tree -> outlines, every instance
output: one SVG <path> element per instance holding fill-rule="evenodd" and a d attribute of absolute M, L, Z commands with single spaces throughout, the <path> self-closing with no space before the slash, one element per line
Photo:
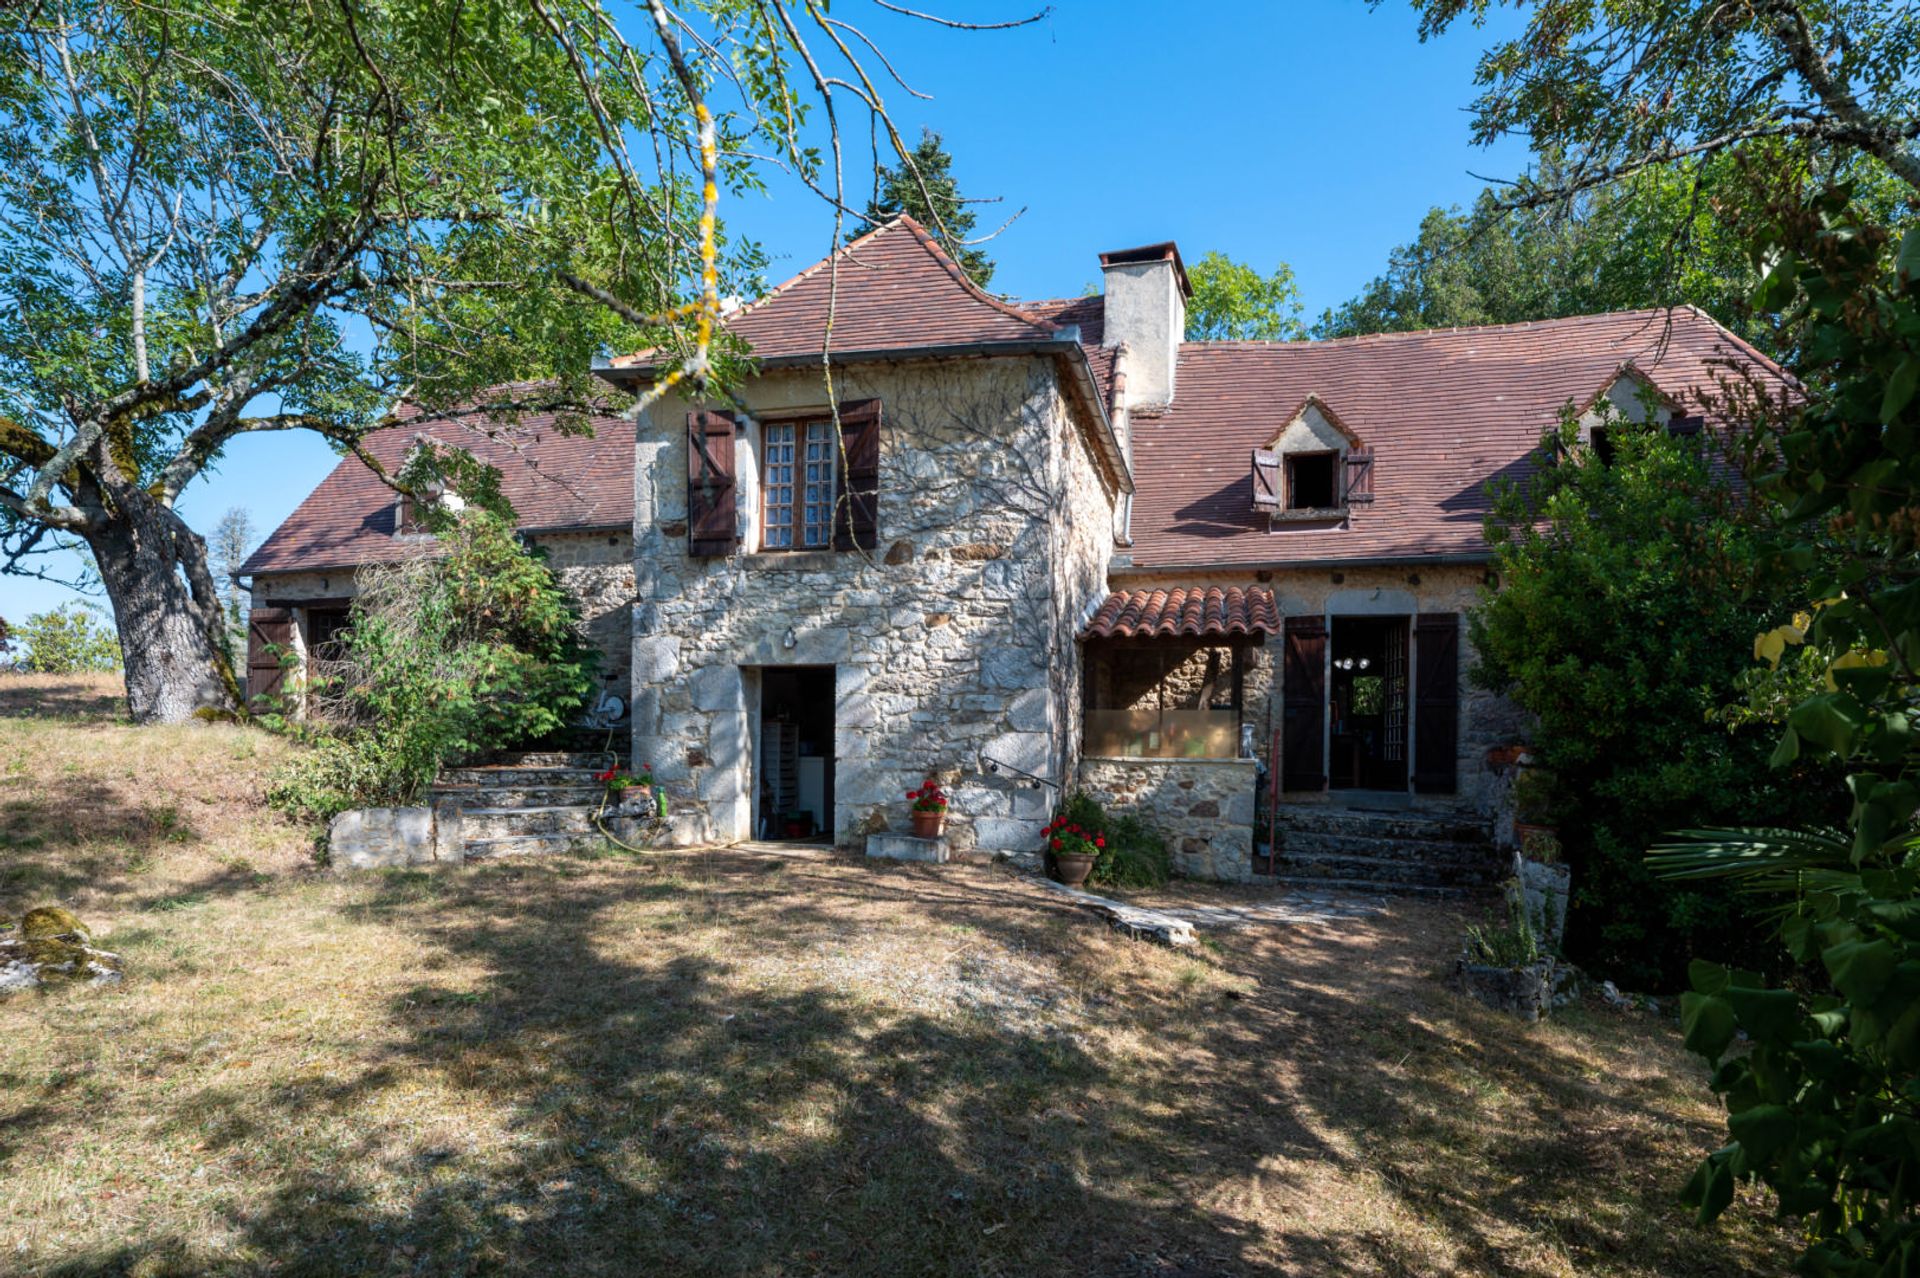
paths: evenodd
<path fill-rule="evenodd" d="M 1633 0 L 1596 6 L 1588 0 L 1541 0 L 1530 7 L 1526 31 L 1483 54 L 1475 78 L 1483 91 L 1473 105 L 1475 137 L 1481 144 L 1516 135 L 1527 137 L 1537 154 L 1564 156 L 1564 165 L 1522 181 L 1508 202 L 1547 203 L 1641 170 L 1761 144 L 1788 144 L 1832 157 L 1872 156 L 1910 189 L 1920 190 L 1920 156 L 1913 147 L 1920 130 L 1920 14 L 1910 5 L 1888 5 L 1879 0 L 1760 0 L 1738 4 Z M 1415 0 L 1422 39 L 1440 35 L 1465 17 L 1479 26 L 1496 0 Z"/>
<path fill-rule="evenodd" d="M 1920 1178 L 1920 886 L 1920 731 L 1920 395 L 1920 229 L 1896 236 L 1860 218 L 1856 194 L 1840 187 L 1809 203 L 1782 200 L 1755 236 L 1756 256 L 1773 264 L 1755 305 L 1791 308 L 1802 392 L 1789 400 L 1750 399 L 1760 484 L 1787 513 L 1775 555 L 1776 583 L 1801 612 L 1753 641 L 1752 655 L 1787 673 L 1793 696 L 1772 759 L 1777 769 L 1803 769 L 1813 760 L 1837 771 L 1830 795 L 1848 816 L 1843 828 L 1779 829 L 1757 812 L 1732 829 L 1687 829 L 1648 857 L 1659 871 L 1680 881 L 1725 878 L 1777 908 L 1763 935 L 1801 969 L 1785 984 L 1712 962 L 1696 961 L 1680 1010 L 1688 1047 L 1705 1057 L 1727 1109 L 1730 1144 L 1705 1158 L 1685 1193 L 1705 1224 L 1730 1208 L 1739 1181 L 1757 1179 L 1773 1191 L 1781 1216 L 1801 1219 L 1805 1242 L 1797 1272 L 1848 1276 L 1899 1272 L 1920 1249 L 1920 1219 L 1911 1188 Z"/>
<path fill-rule="evenodd" d="M 531 372 L 569 374 L 578 388 L 602 339 L 622 326 L 554 279 L 559 265 L 621 277 L 573 215 L 611 206 L 590 113 L 569 60 L 533 7 L 499 0 L 461 5 L 420 0 L 373 11 L 315 1 L 271 10 L 233 0 L 203 0 L 162 8 L 116 0 L 51 0 L 0 14 L 0 566 L 16 569 L 60 539 L 83 541 L 97 563 L 125 651 L 129 707 L 136 720 L 171 720 L 237 702 L 220 596 L 202 543 L 173 509 L 182 491 L 237 434 L 312 428 L 350 449 L 403 397 L 434 406 Z M 564 255 L 549 238 L 562 230 L 587 236 Z M 631 248 L 629 269 L 644 270 L 645 250 Z M 354 325 L 372 332 L 370 345 L 347 338 Z"/>
<path fill-rule="evenodd" d="M 1717 475 L 1708 443 L 1621 422 L 1610 429 L 1610 460 L 1578 442 L 1570 427 L 1543 442 L 1564 460 L 1538 470 L 1526 484 L 1499 487 L 1487 528 L 1500 584 L 1469 616 L 1478 685 L 1506 693 L 1535 718 L 1533 753 L 1561 784 L 1555 787 L 1556 818 L 1574 883 L 1565 939 L 1570 958 L 1637 988 L 1668 989 L 1683 982 L 1689 957 L 1703 953 L 1752 965 L 1770 955 L 1755 939 L 1751 915 L 1730 892 L 1662 883 L 1643 865 L 1643 850 L 1674 826 L 1748 817 L 1762 821 L 1816 820 L 1823 813 L 1800 800 L 1823 793 L 1817 784 L 1780 785 L 1765 772 L 1772 728 L 1721 713 L 1739 695 L 1752 635 L 1781 618 L 1781 606 L 1755 590 L 1760 522 Z"/>
<path fill-rule="evenodd" d="M 52 674 L 113 671 L 120 665 L 120 654 L 113 634 L 104 627 L 87 606 L 77 603 L 68 603 L 49 611 L 27 617 L 14 637 L 25 647 L 25 654 L 20 660 L 21 667 L 30 672 Z"/>
<path fill-rule="evenodd" d="M 248 597 L 237 581 L 239 570 L 254 547 L 255 537 L 248 510 L 236 506 L 228 509 L 217 523 L 208 545 L 211 568 L 221 593 L 225 627 L 226 649 L 229 660 L 238 666 L 246 660 Z"/>
<path fill-rule="evenodd" d="M 940 133 L 924 129 L 918 144 L 894 165 L 876 170 L 876 192 L 866 209 L 862 231 L 869 230 L 904 212 L 923 224 L 975 284 L 984 288 L 993 276 L 995 265 L 984 250 L 968 243 L 977 221 L 951 172 L 952 156 L 944 147 Z"/>
<path fill-rule="evenodd" d="M 1302 308 L 1292 269 L 1282 261 L 1269 276 L 1262 276 L 1253 267 L 1234 261 L 1221 252 L 1210 251 L 1187 271 L 1193 294 L 1188 302 L 1186 333 L 1190 340 L 1252 340 L 1283 341 L 1300 340 L 1308 335 L 1301 319 Z"/>

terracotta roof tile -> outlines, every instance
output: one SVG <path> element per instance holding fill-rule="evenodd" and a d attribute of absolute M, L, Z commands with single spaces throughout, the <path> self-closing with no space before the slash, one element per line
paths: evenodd
<path fill-rule="evenodd" d="M 1127 590 L 1109 595 L 1084 631 L 1085 638 L 1130 638 L 1180 636 L 1209 637 L 1277 633 L 1282 623 L 1272 590 L 1262 587 Z"/>
<path fill-rule="evenodd" d="M 1090 347 L 1100 347 L 1104 336 L 1104 298 L 1098 294 L 1081 297 L 1018 302 L 1019 309 L 1038 318 L 1059 326 L 1077 326 L 1080 330 L 1080 341 Z"/>
<path fill-rule="evenodd" d="M 400 463 L 417 437 L 427 435 L 443 444 L 462 447 L 500 469 L 502 490 L 527 530 L 622 528 L 633 521 L 633 424 L 621 416 L 595 416 L 592 437 L 561 434 L 552 414 L 523 414 L 517 422 L 483 427 L 477 423 L 438 421 L 425 426 L 404 423 L 376 432 L 366 439 L 367 450 L 390 471 Z M 355 457 L 345 458 L 241 566 L 244 574 L 332 569 L 399 560 L 409 553 L 408 543 L 394 540 L 395 494 Z"/>
<path fill-rule="evenodd" d="M 1568 404 L 1586 405 L 1628 364 L 1668 396 L 1699 411 L 1699 398 L 1738 365 L 1778 379 L 1786 375 L 1701 312 L 1689 307 L 1572 318 L 1524 324 L 1293 343 L 1186 343 L 1180 351 L 1175 402 L 1159 416 L 1134 416 L 1133 461 L 1138 490 L 1132 520 L 1134 570 L 1486 555 L 1482 529 L 1489 481 L 1530 472 L 1540 436 Z M 1354 506 L 1344 521 L 1303 524 L 1270 521 L 1251 504 L 1249 452 L 1266 446 L 1308 395 L 1317 395 L 1373 454 L 1373 502 Z"/>
<path fill-rule="evenodd" d="M 1058 336 L 1056 326 L 978 288 L 913 218 L 904 214 L 848 244 L 723 321 L 723 327 L 746 342 L 757 359 L 818 355 L 828 339 L 827 319 L 832 318 L 831 349 L 843 353 L 998 342 L 1047 340 Z M 651 367 L 653 351 L 611 359 L 611 369 Z"/>

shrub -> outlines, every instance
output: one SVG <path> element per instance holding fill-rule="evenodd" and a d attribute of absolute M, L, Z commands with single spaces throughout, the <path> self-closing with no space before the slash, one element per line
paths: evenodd
<path fill-rule="evenodd" d="M 49 611 L 29 616 L 10 637 L 25 648 L 25 654 L 19 661 L 21 668 L 34 673 L 65 674 L 85 672 L 112 672 L 121 669 L 122 659 L 117 637 L 86 605 L 69 603 Z"/>
<path fill-rule="evenodd" d="M 1164 885 L 1171 876 L 1171 859 L 1163 838 L 1133 814 L 1113 819 L 1092 796 L 1077 792 L 1064 798 L 1058 817 L 1104 837 L 1104 846 L 1096 847 L 1096 859 L 1088 881 L 1118 888 L 1150 888 Z"/>
<path fill-rule="evenodd" d="M 443 766 L 483 750 L 520 744 L 555 731 L 580 707 L 591 685 L 594 655 L 579 636 L 578 617 L 541 557 L 518 542 L 510 522 L 488 511 L 472 508 L 438 533 L 446 553 L 364 573 L 340 657 L 309 691 L 309 723 L 295 728 L 314 743 L 275 775 L 268 801 L 295 815 L 323 819 L 348 808 L 411 802 L 423 793 Z"/>
<path fill-rule="evenodd" d="M 1784 822 L 1821 816 L 1825 792 L 1806 777 L 1784 785 L 1764 768 L 1774 740 L 1771 725 L 1729 720 L 1722 708 L 1740 697 L 1754 634 L 1781 617 L 1755 588 L 1763 534 L 1759 513 L 1723 481 L 1703 439 L 1672 438 L 1659 429 L 1619 424 L 1612 429 L 1613 455 L 1607 462 L 1574 440 L 1570 425 L 1543 441 L 1543 452 L 1560 455 L 1525 484 L 1497 487 L 1487 529 L 1501 584 L 1469 615 L 1477 684 L 1506 694 L 1536 718 L 1532 751 L 1541 765 L 1525 772 L 1527 817 L 1558 824 L 1564 859 L 1574 874 L 1564 947 L 1575 962 L 1637 988 L 1670 989 L 1684 982 L 1688 958 L 1700 952 L 1753 967 L 1771 958 L 1750 907 L 1724 885 L 1669 883 L 1653 877 L 1642 855 L 1668 829 L 1737 819 Z"/>

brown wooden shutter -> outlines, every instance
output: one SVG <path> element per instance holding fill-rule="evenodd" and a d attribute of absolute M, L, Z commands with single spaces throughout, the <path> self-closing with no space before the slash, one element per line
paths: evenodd
<path fill-rule="evenodd" d="M 835 511 L 834 545 L 838 549 L 872 549 L 877 546 L 881 413 L 881 400 L 871 399 L 843 404 L 839 412 L 845 452 L 845 467 Z"/>
<path fill-rule="evenodd" d="M 1420 614 L 1416 624 L 1415 677 L 1414 790 L 1420 793 L 1455 793 L 1457 786 L 1459 703 L 1459 615 L 1454 613 Z"/>
<path fill-rule="evenodd" d="M 731 554 L 738 541 L 735 476 L 735 422 L 730 414 L 696 410 L 688 414 L 688 524 L 689 554 L 699 556 Z"/>
<path fill-rule="evenodd" d="M 1253 449 L 1251 455 L 1252 489 L 1252 503 L 1255 509 L 1268 510 L 1277 510 L 1280 504 L 1279 491 L 1279 475 L 1280 459 L 1278 453 L 1264 449 Z"/>
<path fill-rule="evenodd" d="M 1323 618 L 1316 616 L 1287 617 L 1284 622 L 1282 788 L 1291 791 L 1323 789 L 1326 784 L 1324 753 L 1326 631 Z"/>
<path fill-rule="evenodd" d="M 250 704 L 256 697 L 279 694 L 284 682 L 285 669 L 281 661 L 281 652 L 290 647 L 293 636 L 293 621 L 289 611 L 282 609 L 256 607 L 251 609 L 248 621 L 247 695 Z"/>
<path fill-rule="evenodd" d="M 1357 451 L 1348 453 L 1345 459 L 1345 476 L 1344 494 L 1346 504 L 1372 502 L 1374 493 L 1373 485 L 1374 455 L 1369 451 Z"/>

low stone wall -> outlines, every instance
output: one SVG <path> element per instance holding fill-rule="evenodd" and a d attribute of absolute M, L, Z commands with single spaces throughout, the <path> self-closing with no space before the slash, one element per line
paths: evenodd
<path fill-rule="evenodd" d="M 1133 814 L 1166 838 L 1176 875 L 1227 882 L 1252 881 L 1252 846 L 1258 778 L 1256 761 L 1244 759 L 1163 759 L 1094 757 L 1083 759 L 1079 771 L 1080 788 L 1115 816 Z"/>
<path fill-rule="evenodd" d="M 443 802 L 431 806 L 389 807 L 349 810 L 337 814 L 329 824 L 328 849 L 330 864 L 337 869 L 384 868 L 438 862 L 464 861 L 464 841 L 461 830 L 461 812 L 457 803 Z"/>

